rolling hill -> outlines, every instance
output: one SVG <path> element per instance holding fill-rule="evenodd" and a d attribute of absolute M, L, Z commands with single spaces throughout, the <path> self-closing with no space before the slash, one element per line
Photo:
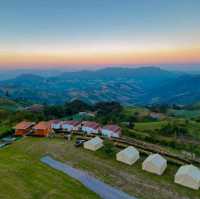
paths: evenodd
<path fill-rule="evenodd" d="M 183 75 L 183 76 L 168 82 L 162 85 L 157 88 L 151 90 L 142 97 L 144 101 L 144 103 L 161 103 L 174 104 L 172 103 L 181 104 L 192 104 L 200 101 L 200 86 L 199 88 L 200 82 L 200 75 Z"/>
<path fill-rule="evenodd" d="M 6 80 L 0 82 L 0 96 L 8 95 L 12 99 L 17 99 L 30 100 L 37 103 L 60 104 L 70 100 L 79 99 L 92 103 L 100 101 L 117 101 L 125 105 L 159 103 L 173 103 L 188 104 L 200 101 L 200 90 L 198 86 L 200 82 L 200 75 L 191 75 L 163 70 L 155 67 L 144 67 L 142 68 L 109 68 L 93 71 L 89 71 L 65 72 L 56 76 L 50 77 L 44 77 L 33 74 L 23 74 L 12 79 Z"/>

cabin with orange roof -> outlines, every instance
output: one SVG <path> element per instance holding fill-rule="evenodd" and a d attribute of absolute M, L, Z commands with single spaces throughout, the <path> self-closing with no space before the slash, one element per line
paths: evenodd
<path fill-rule="evenodd" d="M 32 129 L 32 127 L 36 124 L 33 122 L 23 121 L 19 123 L 14 127 L 15 131 L 15 136 L 23 136 L 30 132 Z"/>
<path fill-rule="evenodd" d="M 51 123 L 51 122 L 42 121 L 40 122 L 33 127 L 33 132 L 32 134 L 33 136 L 46 137 L 52 132 Z"/>

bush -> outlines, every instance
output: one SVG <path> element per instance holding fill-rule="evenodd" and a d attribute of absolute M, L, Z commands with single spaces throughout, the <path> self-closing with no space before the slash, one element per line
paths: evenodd
<path fill-rule="evenodd" d="M 104 146 L 103 150 L 106 155 L 110 157 L 114 157 L 116 153 L 116 149 L 112 142 L 108 140 L 105 140 L 104 142 Z"/>
<path fill-rule="evenodd" d="M 11 128 L 7 127 L 2 127 L 1 125 L 0 130 L 0 138 L 1 138 L 12 135 L 14 132 L 15 131 Z"/>
<path fill-rule="evenodd" d="M 160 129 L 160 133 L 163 135 L 168 136 L 185 136 L 189 134 L 188 129 L 187 130 L 186 125 L 175 123 L 169 123 L 167 124 Z"/>

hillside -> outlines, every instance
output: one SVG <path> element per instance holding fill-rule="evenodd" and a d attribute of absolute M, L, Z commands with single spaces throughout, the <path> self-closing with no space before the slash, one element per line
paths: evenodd
<path fill-rule="evenodd" d="M 158 176 L 146 172 L 141 169 L 142 162 L 146 156 L 141 155 L 140 160 L 132 166 L 126 165 L 116 161 L 114 155 L 113 157 L 107 156 L 103 150 L 93 152 L 83 149 L 82 147 L 78 148 L 74 147 L 74 141 L 67 141 L 63 139 L 35 138 L 28 137 L 0 150 L 0 174 L 1 176 L 0 181 L 1 187 L 0 198 L 9 199 L 43 198 L 60 199 L 97 199 L 99 197 L 87 189 L 77 181 L 41 163 L 40 162 L 40 158 L 47 154 L 51 155 L 56 159 L 69 164 L 76 168 L 80 169 L 89 173 L 99 179 L 130 194 L 139 198 L 149 199 L 149 193 L 151 193 L 151 198 L 156 199 L 170 199 L 168 198 L 178 199 L 182 198 L 187 199 L 195 199 L 199 198 L 199 192 L 174 184 L 173 177 L 179 166 L 168 163 L 168 167 L 163 176 Z"/>
<path fill-rule="evenodd" d="M 61 104 L 68 100 L 72 100 L 78 98 L 91 103 L 102 101 L 117 101 L 123 104 L 137 104 L 141 103 L 142 96 L 150 90 L 169 81 L 175 80 L 179 74 L 163 70 L 153 67 L 148 67 L 144 68 L 138 68 L 134 69 L 128 68 L 109 68 L 93 71 L 66 72 L 56 77 L 43 77 L 31 74 L 23 74 L 13 79 L 2 81 L 0 83 L 0 95 L 5 95 L 6 92 L 12 99 L 22 99 L 34 101 L 38 103 Z"/>
<path fill-rule="evenodd" d="M 64 199 L 86 199 L 100 199 L 97 195 L 85 188 L 82 184 L 75 180 L 55 170 L 51 169 L 39 162 L 39 159 L 43 153 L 48 152 L 53 146 L 48 145 L 48 142 L 40 145 L 40 142 L 34 140 L 30 141 L 26 140 L 27 141 L 19 141 L 11 146 L 1 149 L 0 154 L 0 173 L 1 177 L 0 181 L 1 189 L 0 194 L 0 198 L 5 199 L 25 199 L 30 198 L 35 199 L 39 198 Z M 41 150 L 37 150 L 37 143 L 42 147 Z"/>
<path fill-rule="evenodd" d="M 161 103 L 178 104 L 192 104 L 200 101 L 200 89 L 198 85 L 200 85 L 200 75 L 179 73 L 166 71 L 155 67 L 146 67 L 142 68 L 108 68 L 92 71 L 65 72 L 59 75 L 52 77 L 44 77 L 33 74 L 23 74 L 13 79 L 2 81 L 0 83 L 0 96 L 8 95 L 12 99 L 18 99 L 29 100 L 36 103 L 59 104 L 76 99 L 80 99 L 92 103 L 103 101 L 117 101 L 125 105 Z"/>
<path fill-rule="evenodd" d="M 178 199 L 182 198 L 189 199 L 195 199 L 199 198 L 199 192 L 185 188 L 174 183 L 174 176 L 179 166 L 176 158 L 172 160 L 168 159 L 168 166 L 166 171 L 163 176 L 157 176 L 146 172 L 141 169 L 142 163 L 149 152 L 160 153 L 167 152 L 167 157 L 174 156 L 186 160 L 191 157 L 195 157 L 196 166 L 199 166 L 200 148 L 199 149 L 200 137 L 200 127 L 199 112 L 188 118 L 188 110 L 180 109 L 173 109 L 173 106 L 163 112 L 164 118 L 153 119 L 150 115 L 151 111 L 155 111 L 155 107 L 123 107 L 119 104 L 114 102 L 106 103 L 101 102 L 92 106 L 76 100 L 76 101 L 60 106 L 46 106 L 42 112 L 33 112 L 25 110 L 9 111 L 5 111 L 1 113 L 0 133 L 7 133 L 3 136 L 11 135 L 13 131 L 12 127 L 17 123 L 24 120 L 33 121 L 37 122 L 51 120 L 56 118 L 62 121 L 71 119 L 80 111 L 92 111 L 96 115 L 86 120 L 92 120 L 97 122 L 103 126 L 110 123 L 117 124 L 122 128 L 122 138 L 129 141 L 127 145 L 132 145 L 140 150 L 140 160 L 135 164 L 131 166 L 125 165 L 116 161 L 116 153 L 121 150 L 122 144 L 119 148 L 110 140 L 105 140 L 103 148 L 95 152 L 91 152 L 79 147 L 74 146 L 77 135 L 74 133 L 70 142 L 63 138 L 63 134 L 57 133 L 52 137 L 44 138 L 26 136 L 0 150 L 0 176 L 1 174 L 0 184 L 4 189 L 0 194 L 0 198 L 11 199 L 15 193 L 16 199 L 31 198 L 40 198 L 46 196 L 53 198 L 84 198 L 95 198 L 95 195 L 70 178 L 62 175 L 62 173 L 53 170 L 40 163 L 40 158 L 47 154 L 74 167 L 88 172 L 93 176 L 136 197 L 140 198 L 149 199 L 149 191 L 154 199 L 167 199 L 171 198 Z M 75 189 L 80 189 L 82 194 L 77 193 Z M 157 106 L 156 109 L 162 111 L 162 107 Z M 46 186 L 41 189 L 41 184 Z M 83 136 L 78 134 L 79 138 Z M 157 190 L 160 191 L 158 196 Z M 178 115 L 181 110 L 182 113 Z M 187 117 L 183 116 L 187 114 Z"/>
<path fill-rule="evenodd" d="M 183 75 L 183 76 L 168 82 L 162 85 L 157 88 L 151 90 L 146 94 L 143 97 L 145 103 L 164 103 L 171 104 L 175 103 L 180 104 L 192 104 L 200 101 L 200 86 L 199 88 L 200 83 L 200 75 Z"/>
<path fill-rule="evenodd" d="M 22 107 L 22 103 L 23 102 L 19 103 L 13 100 L 6 98 L 0 98 L 0 109 L 12 110 L 16 110 L 21 108 Z"/>

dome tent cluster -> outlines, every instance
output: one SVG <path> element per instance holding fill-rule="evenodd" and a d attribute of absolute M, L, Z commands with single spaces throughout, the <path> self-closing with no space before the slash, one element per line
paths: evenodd
<path fill-rule="evenodd" d="M 175 183 L 192 189 L 197 190 L 200 188 L 200 170 L 196 167 L 192 165 L 184 165 L 179 168 L 174 177 L 174 181 Z M 159 154 L 151 154 L 143 161 L 142 165 L 142 169 L 147 172 L 161 176 L 165 171 L 167 168 L 167 161 L 164 157 Z M 116 160 L 130 166 L 137 162 L 140 158 L 140 154 L 138 150 L 134 147 L 132 146 L 128 146 L 128 147 L 120 151 L 116 154 Z M 100 137 L 96 137 L 84 143 L 84 148 L 94 151 L 95 151 L 103 147 L 103 141 Z"/>

